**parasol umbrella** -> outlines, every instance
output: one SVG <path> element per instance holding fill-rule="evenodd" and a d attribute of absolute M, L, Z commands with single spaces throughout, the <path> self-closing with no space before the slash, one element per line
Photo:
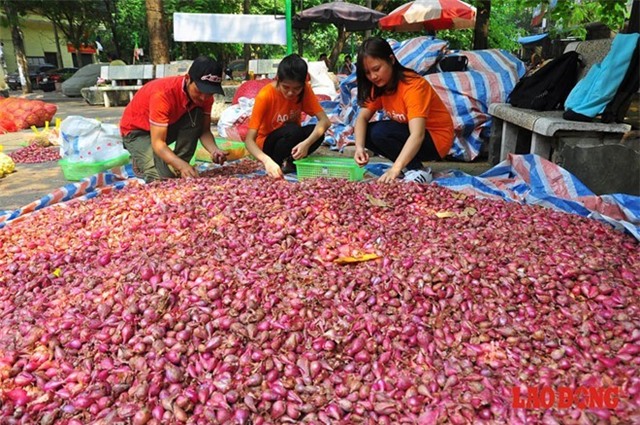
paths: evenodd
<path fill-rule="evenodd" d="M 475 26 L 476 12 L 476 8 L 460 0 L 415 0 L 397 8 L 385 17 L 380 19 L 378 23 L 381 29 L 385 30 L 404 31 L 416 31 L 427 30 L 432 31 L 450 29 L 457 29 L 472 28 Z"/>
<path fill-rule="evenodd" d="M 357 31 L 363 31 L 376 28 L 378 21 L 386 15 L 381 12 L 359 5 L 338 0 L 306 9 L 295 15 L 293 19 L 293 29 L 308 29 L 311 22 L 333 24 L 338 27 L 350 32 Z"/>

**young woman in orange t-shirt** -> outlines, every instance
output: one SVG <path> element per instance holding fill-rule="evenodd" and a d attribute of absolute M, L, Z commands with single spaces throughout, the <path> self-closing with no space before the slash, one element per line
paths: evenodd
<path fill-rule="evenodd" d="M 292 161 L 303 158 L 317 149 L 324 139 L 324 134 L 331 124 L 307 81 L 308 67 L 305 61 L 296 53 L 283 58 L 278 67 L 276 81 L 263 87 L 256 97 L 250 120 L 248 125 L 249 129 L 245 141 L 248 151 L 264 164 L 267 174 L 275 178 L 282 178 L 284 174 L 295 170 Z M 301 112 L 317 117 L 317 124 L 301 127 Z"/>
<path fill-rule="evenodd" d="M 392 161 L 392 166 L 379 178 L 379 182 L 391 182 L 398 178 L 423 183 L 431 182 L 430 170 L 423 168 L 422 161 L 443 159 L 452 147 L 454 134 L 452 118 L 441 99 L 427 81 L 414 71 L 401 65 L 388 42 L 378 37 L 373 37 L 364 41 L 358 52 L 356 71 L 358 84 L 358 100 L 360 107 L 354 130 L 356 147 L 354 159 L 361 166 L 368 164 L 369 158 L 366 148 Z M 382 109 L 389 120 L 369 122 L 374 113 Z"/>

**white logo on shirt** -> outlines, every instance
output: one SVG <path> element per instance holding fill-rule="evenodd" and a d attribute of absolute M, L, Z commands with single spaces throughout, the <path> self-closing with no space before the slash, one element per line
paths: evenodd
<path fill-rule="evenodd" d="M 293 109 L 287 114 L 278 114 L 276 117 L 276 122 L 279 123 L 283 123 L 295 121 L 299 115 L 299 111 L 294 109 Z"/>
<path fill-rule="evenodd" d="M 392 120 L 403 123 L 407 121 L 406 117 L 404 113 L 398 113 L 393 111 L 389 113 L 389 114 Z"/>

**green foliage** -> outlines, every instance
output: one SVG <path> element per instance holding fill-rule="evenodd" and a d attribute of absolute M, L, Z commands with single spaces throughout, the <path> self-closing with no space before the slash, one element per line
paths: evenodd
<path fill-rule="evenodd" d="M 145 0 L 114 0 L 117 12 L 115 18 L 120 43 L 124 51 L 123 57 L 130 62 L 137 37 L 139 46 L 148 51 L 148 33 L 146 21 L 146 15 Z M 172 35 L 173 23 L 173 16 L 174 12 L 193 13 L 208 13 L 239 14 L 243 13 L 243 0 L 164 0 L 164 8 L 167 24 L 167 32 Z M 192 59 L 202 54 L 210 55 L 226 63 L 234 59 L 242 57 L 243 44 L 237 43 L 176 42 L 170 39 L 170 55 L 172 60 L 185 59 Z M 251 0 L 250 13 L 265 15 L 272 14 L 285 15 L 285 0 Z M 252 45 L 253 56 L 262 58 L 284 56 L 287 47 L 269 45 Z M 103 31 L 99 35 L 108 45 L 112 45 L 111 35 L 109 31 Z"/>
<path fill-rule="evenodd" d="M 530 32 L 528 28 L 531 19 L 531 15 L 523 12 L 521 1 L 507 0 L 493 0 L 492 4 L 489 29 L 489 48 L 498 48 L 513 52 L 518 51 L 521 45 L 516 40 L 521 36 L 526 35 Z"/>
<path fill-rule="evenodd" d="M 140 46 L 148 52 L 148 34 L 146 20 L 146 13 L 145 0 L 113 0 L 115 13 L 113 17 L 115 22 L 120 45 L 122 49 L 121 54 L 122 59 L 129 63 L 133 62 L 132 61 L 136 38 Z M 114 44 L 112 38 L 112 33 L 107 29 L 96 34 L 101 37 L 102 43 L 107 52 L 114 50 Z M 102 60 L 106 60 L 106 55 Z"/>
<path fill-rule="evenodd" d="M 85 20 L 82 27 L 64 32 L 68 37 L 83 38 L 79 41 L 93 41 L 99 36 L 106 51 L 113 50 L 114 45 L 104 6 L 104 1 L 88 0 L 73 0 L 53 2 L 49 0 L 24 0 L 15 2 L 21 12 L 28 7 L 36 7 L 42 15 L 64 21 L 66 16 L 79 16 Z M 556 7 L 546 17 L 551 20 L 550 32 L 566 35 L 585 35 L 584 23 L 600 21 L 616 30 L 621 27 L 625 17 L 627 0 L 597 0 L 567 1 L 559 0 Z M 533 8 L 542 2 L 548 4 L 549 0 L 493 0 L 491 10 L 489 29 L 489 47 L 514 51 L 518 49 L 517 37 L 530 33 L 530 24 Z M 123 50 L 122 57 L 130 63 L 136 41 L 148 53 L 148 39 L 145 0 L 111 0 L 115 12 L 112 17 L 115 23 L 118 40 Z M 201 13 L 220 13 L 241 14 L 243 9 L 244 0 L 163 0 L 168 33 L 172 34 L 174 12 Z M 170 54 L 172 60 L 193 58 L 200 54 L 211 55 L 226 63 L 242 57 L 243 45 L 238 43 L 181 43 L 170 40 Z M 304 56 L 314 60 L 322 53 L 330 54 L 338 37 L 337 27 L 330 24 L 312 24 L 310 28 L 299 33 L 294 31 L 294 51 L 299 51 L 297 43 L 301 42 Z M 474 30 L 450 30 L 437 32 L 437 37 L 449 41 L 451 49 L 471 49 L 473 45 Z M 250 0 L 250 13 L 265 15 L 272 14 L 285 15 L 285 0 Z M 261 58 L 277 58 L 286 55 L 286 46 L 260 45 L 251 45 L 252 57 Z M 339 61 L 345 53 L 354 54 L 366 35 L 364 31 L 349 34 Z M 383 7 L 382 11 L 388 13 L 409 0 L 372 0 L 372 8 Z M 374 29 L 371 34 L 402 41 L 425 33 L 397 33 Z M 292 0 L 294 14 L 302 10 L 331 0 Z M 365 6 L 367 0 L 348 0 Z M 101 20 L 106 25 L 98 25 Z"/>
<path fill-rule="evenodd" d="M 627 12 L 627 0 L 583 0 L 580 2 L 559 0 L 554 8 L 545 15 L 550 21 L 549 30 L 552 37 L 563 36 L 563 37 L 572 36 L 580 38 L 584 38 L 586 34 L 586 30 L 585 25 L 589 23 L 600 22 L 606 25 L 612 30 L 617 31 L 622 28 Z M 525 0 L 524 4 L 529 7 L 532 8 L 542 3 L 548 10 L 549 6 L 549 0 Z"/>
<path fill-rule="evenodd" d="M 0 0 L 0 7 L 2 7 L 2 12 L 4 13 L 0 18 L 0 25 L 5 28 L 18 23 L 16 22 L 10 22 L 11 18 L 8 14 L 7 10 L 10 9 L 15 13 L 17 17 L 23 16 L 29 12 L 29 7 L 25 2 L 18 0 Z"/>
<path fill-rule="evenodd" d="M 93 0 L 72 0 L 57 2 L 52 2 L 45 0 L 23 0 L 20 5 L 27 10 L 46 17 L 56 24 L 70 42 L 76 46 L 88 42 L 92 40 L 92 34 L 95 28 L 106 19 L 106 9 L 103 2 L 97 2 Z"/>

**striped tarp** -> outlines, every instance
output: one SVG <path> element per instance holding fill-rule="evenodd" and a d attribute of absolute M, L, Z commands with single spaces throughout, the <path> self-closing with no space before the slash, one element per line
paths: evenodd
<path fill-rule="evenodd" d="M 459 171 L 454 171 L 433 180 L 438 184 L 460 192 L 485 198 L 503 199 L 524 204 L 534 204 L 606 222 L 618 229 L 625 230 L 640 241 L 640 197 L 623 194 L 617 194 L 597 196 L 573 175 L 557 165 L 536 155 L 510 155 L 507 159 L 479 176 L 472 176 Z"/>
<path fill-rule="evenodd" d="M 399 42 L 392 39 L 387 40 L 401 64 L 406 67 L 411 69 L 423 75 L 427 72 L 444 53 L 448 46 L 448 42 L 430 37 L 426 36 L 422 36 Z"/>
<path fill-rule="evenodd" d="M 93 198 L 101 194 L 120 189 L 130 184 L 139 184 L 144 182 L 134 176 L 131 164 L 127 164 L 86 178 L 76 183 L 70 183 L 35 201 L 21 208 L 11 211 L 0 211 L 0 229 L 12 221 L 18 221 L 28 216 L 34 212 L 53 205 L 60 205 L 72 200 L 84 200 Z"/>
<path fill-rule="evenodd" d="M 504 103 L 517 82 L 525 72 L 524 63 L 507 52 L 503 50 L 490 49 L 478 51 L 465 51 L 457 52 L 468 58 L 468 72 L 446 72 L 430 74 L 425 77 L 436 91 L 451 113 L 454 123 L 455 136 L 454 144 L 449 154 L 459 160 L 472 161 L 478 156 L 482 148 L 483 141 L 488 140 L 492 120 L 488 112 L 489 104 L 494 103 Z"/>

